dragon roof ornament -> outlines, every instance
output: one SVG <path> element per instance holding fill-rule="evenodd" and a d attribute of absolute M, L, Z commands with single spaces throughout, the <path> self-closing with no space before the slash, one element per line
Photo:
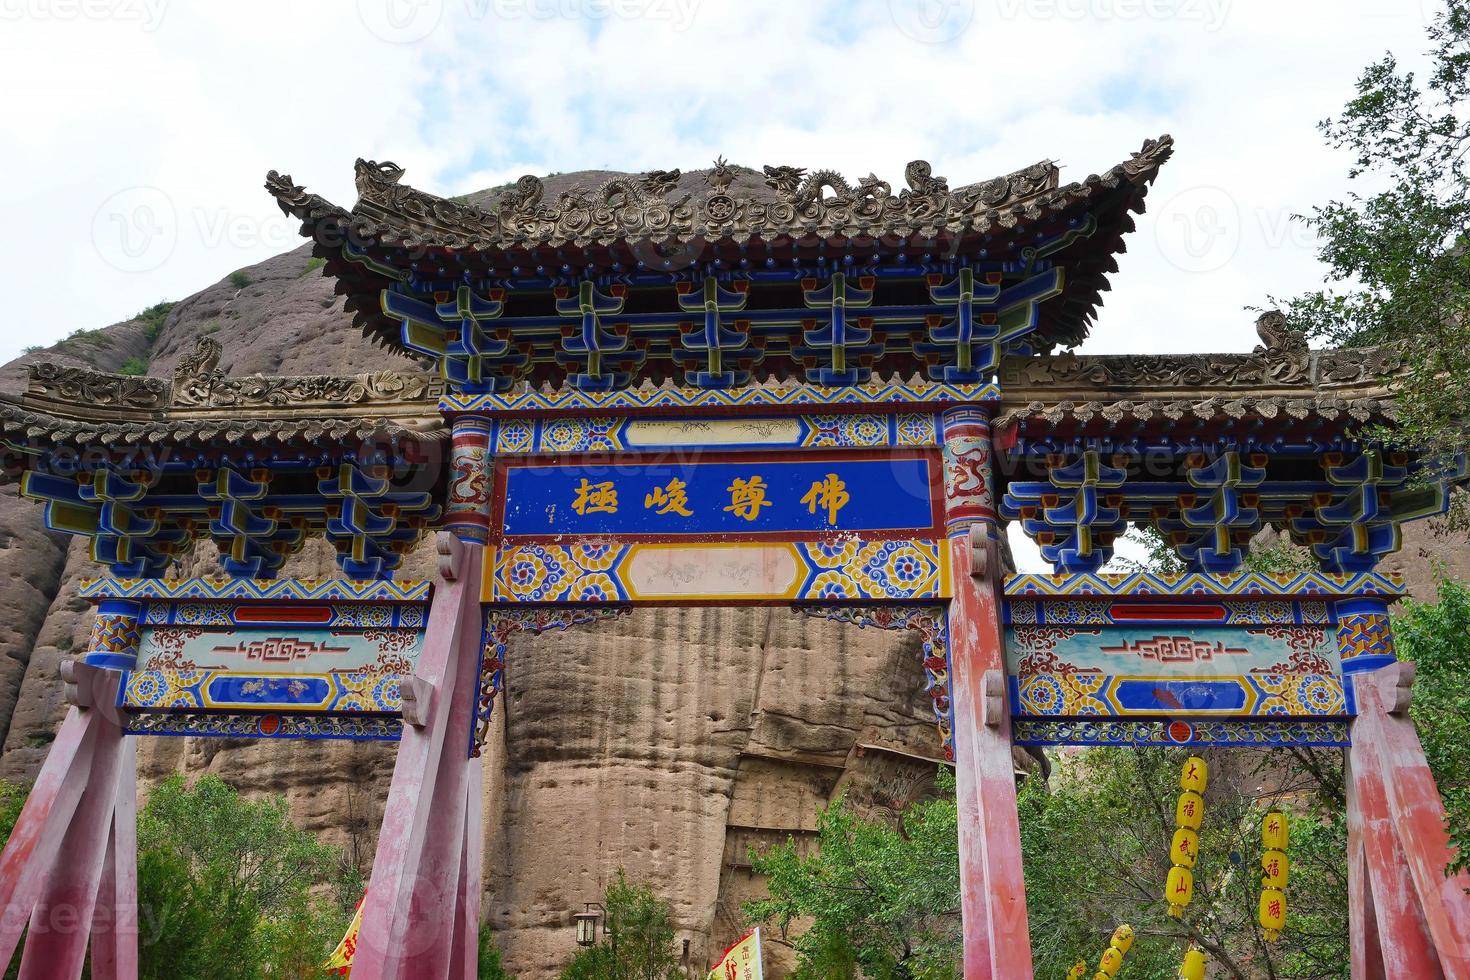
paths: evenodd
<path fill-rule="evenodd" d="M 1118 186 L 1146 184 L 1172 153 L 1173 141 L 1168 135 L 1147 142 L 1127 160 L 1102 174 L 1061 186 L 1057 165 L 1047 160 L 1006 175 L 952 189 L 923 159 L 909 163 L 905 172 L 906 187 L 895 192 L 890 183 L 870 174 L 853 185 L 835 171 L 771 165 L 759 172 L 730 165 L 722 157 L 704 174 L 669 171 L 613 175 L 591 189 L 576 183 L 552 197 L 544 180 L 528 175 L 482 204 L 448 200 L 402 184 L 403 168 L 392 163 L 357 160 L 356 181 L 359 198 L 352 210 L 344 209 L 294 183 L 290 175 L 270 171 L 265 186 L 285 211 L 307 221 L 345 221 L 363 238 L 404 246 L 481 250 L 573 245 L 582 247 L 645 239 L 673 241 L 821 236 L 935 236 L 986 232 L 1012 227 Z"/>

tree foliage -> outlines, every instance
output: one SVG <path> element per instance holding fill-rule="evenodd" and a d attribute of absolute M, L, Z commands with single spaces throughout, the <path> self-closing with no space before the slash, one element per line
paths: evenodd
<path fill-rule="evenodd" d="M 216 776 L 207 773 L 191 785 L 179 774 L 152 788 L 138 821 L 139 977 L 173 980 L 253 980 L 262 976 L 309 978 L 328 976 L 320 966 L 344 933 L 362 889 L 361 876 L 341 863 L 339 852 L 289 823 L 284 797 L 248 801 Z M 0 842 L 7 841 L 24 801 L 26 788 L 0 783 Z"/>
<path fill-rule="evenodd" d="M 1400 657 L 1414 662 L 1417 670 L 1410 710 L 1446 808 L 1451 841 L 1459 850 L 1450 870 L 1470 868 L 1470 687 L 1470 590 L 1462 583 L 1446 580 L 1440 582 L 1436 604 L 1406 601 L 1394 619 L 1394 635 Z"/>
<path fill-rule="evenodd" d="M 323 975 L 319 966 L 340 939 L 362 890 L 356 870 L 341 867 L 338 851 L 291 825 L 283 796 L 248 801 L 215 775 L 206 774 L 191 785 L 178 773 L 151 789 L 138 823 L 141 977 L 211 978 L 274 976 L 309 977 Z"/>
<path fill-rule="evenodd" d="M 811 925 L 791 941 L 805 963 L 806 977 L 862 976 L 875 979 L 952 977 L 959 950 L 958 922 L 959 910 L 957 824 L 953 777 L 946 771 L 939 774 L 943 797 L 914 804 L 905 812 L 899 826 L 864 819 L 841 802 L 824 809 L 818 817 L 819 851 L 805 856 L 793 841 L 752 857 L 755 872 L 766 875 L 771 898 L 749 904 L 745 911 L 752 920 L 772 923 L 786 936 L 794 924 L 811 918 Z"/>
<path fill-rule="evenodd" d="M 674 949 L 675 933 L 670 905 L 658 898 L 649 887 L 628 883 L 624 870 L 620 869 L 615 880 L 607 889 L 604 899 L 607 933 L 595 946 L 582 950 L 561 974 L 562 980 L 682 980 L 678 955 Z"/>
<path fill-rule="evenodd" d="M 1391 440 L 1458 451 L 1465 435 L 1465 406 L 1470 387 L 1470 235 L 1470 35 L 1470 0 L 1448 0 L 1428 27 L 1428 71 L 1422 75 L 1404 69 L 1392 53 L 1364 69 L 1357 82 L 1356 93 L 1339 115 L 1319 125 L 1329 144 L 1353 154 L 1349 175 L 1360 190 L 1316 208 L 1302 219 L 1319 237 L 1319 256 L 1329 269 L 1327 286 L 1284 302 L 1289 320 L 1312 335 L 1339 344 L 1398 344 L 1413 368 L 1400 393 L 1398 434 L 1382 433 Z"/>

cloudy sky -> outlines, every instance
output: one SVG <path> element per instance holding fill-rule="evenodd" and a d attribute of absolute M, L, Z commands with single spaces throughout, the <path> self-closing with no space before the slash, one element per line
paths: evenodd
<path fill-rule="evenodd" d="M 1344 190 L 1345 157 L 1324 147 L 1313 124 L 1342 105 L 1360 68 L 1387 49 L 1418 56 L 1431 0 L 877 0 L 862 2 L 715 0 L 324 0 L 317 2 L 186 3 L 181 0 L 0 0 L 0 189 L 8 225 L 1 245 L 9 308 L 0 361 L 74 331 L 113 323 L 160 299 L 176 299 L 299 241 L 260 185 L 275 167 L 339 202 L 351 203 L 354 158 L 398 161 L 412 184 L 447 196 L 550 170 L 705 167 L 718 153 L 743 164 L 786 163 L 883 176 L 900 186 L 904 163 L 923 156 L 956 186 L 1052 157 L 1072 180 L 1120 162 L 1147 137 L 1173 133 L 1178 151 L 1161 175 L 1087 351 L 1247 350 L 1255 341 L 1245 306 L 1312 285 L 1319 277 L 1308 235 L 1289 216 Z"/>

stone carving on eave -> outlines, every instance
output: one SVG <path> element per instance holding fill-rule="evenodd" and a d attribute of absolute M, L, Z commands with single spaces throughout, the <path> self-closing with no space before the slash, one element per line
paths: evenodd
<path fill-rule="evenodd" d="M 1267 414 L 1297 401 L 1290 411 L 1300 411 L 1307 404 L 1363 403 L 1365 399 L 1386 405 L 1391 398 L 1392 379 L 1408 369 L 1403 354 L 1391 346 L 1320 351 L 1311 351 L 1302 335 L 1288 329 L 1284 315 L 1273 311 L 1262 314 L 1255 326 L 1263 342 L 1250 354 L 1128 355 L 1079 355 L 1068 353 L 1053 356 L 1005 358 L 1000 368 L 1000 381 L 1007 401 L 1024 403 L 1137 402 L 1189 399 L 1199 402 L 1260 404 Z"/>
<path fill-rule="evenodd" d="M 29 365 L 29 383 L 21 405 L 62 417 L 83 418 L 153 419 L 239 416 L 242 410 L 277 417 L 306 417 L 327 414 L 361 413 L 366 416 L 437 416 L 437 402 L 446 389 L 443 381 L 435 376 L 387 371 L 345 376 L 227 376 L 217 368 L 221 351 L 219 343 L 208 336 L 200 338 L 193 349 L 180 360 L 172 380 L 112 374 L 40 361 Z"/>
<path fill-rule="evenodd" d="M 1172 153 L 1172 138 L 1149 140 L 1124 163 L 1079 182 L 1058 186 L 1058 168 L 1048 160 L 1004 176 L 950 190 L 946 178 L 934 176 L 927 161 L 913 160 L 905 170 L 906 187 L 895 192 L 891 184 L 870 174 L 853 185 L 835 171 L 766 165 L 762 175 L 718 161 L 702 175 L 702 187 L 678 170 L 615 176 L 590 189 L 575 185 L 549 202 L 543 181 L 527 174 L 495 199 L 488 208 L 443 199 L 400 183 L 404 170 L 396 164 L 357 160 L 358 203 L 349 212 L 294 183 L 291 177 L 271 170 L 265 186 L 287 212 L 305 220 L 332 218 L 352 223 L 355 234 L 409 247 L 436 246 L 482 250 L 540 245 L 605 245 L 628 240 L 678 240 L 819 235 L 918 235 L 923 237 L 1006 228 L 1120 185 L 1146 183 Z"/>
<path fill-rule="evenodd" d="M 1005 405 L 995 419 L 997 426 L 1025 420 L 1041 424 L 1138 421 L 1260 417 L 1303 420 L 1310 417 L 1363 423 L 1394 418 L 1393 380 L 1409 368 L 1403 353 L 1391 346 L 1320 351 L 1311 351 L 1302 335 L 1289 329 L 1285 318 L 1278 310 L 1262 314 L 1255 324 L 1262 342 L 1251 354 L 1126 355 L 1081 356 L 1069 353 L 1054 356 L 1006 359 L 999 370 Z"/>

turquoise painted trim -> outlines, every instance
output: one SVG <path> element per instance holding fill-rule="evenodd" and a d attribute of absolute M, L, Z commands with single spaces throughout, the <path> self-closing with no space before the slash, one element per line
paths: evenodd
<path fill-rule="evenodd" d="M 1392 599 L 1406 594 L 1402 577 L 1396 573 L 1365 572 L 1357 573 L 1314 572 L 1267 574 L 1250 572 L 1219 574 L 1195 573 L 1172 574 L 1143 572 L 1121 574 L 1084 572 L 1068 574 L 1020 574 L 1007 576 L 1003 590 L 1007 596 L 1068 599 L 1083 596 L 1279 596 L 1312 597 L 1383 596 Z"/>
<path fill-rule="evenodd" d="M 835 406 L 912 406 L 1000 401 L 1002 389 L 996 384 L 949 384 L 922 381 L 917 384 L 900 383 L 870 384 L 836 387 L 820 387 L 804 384 L 753 386 L 730 390 L 663 387 L 601 392 L 566 389 L 548 393 L 534 390 L 501 394 L 447 394 L 440 399 L 440 410 L 447 413 L 512 414 L 552 411 L 628 411 L 680 409 L 765 407 L 816 408 Z"/>
<path fill-rule="evenodd" d="M 189 599 L 351 601 L 423 601 L 432 596 L 433 584 L 428 581 L 293 579 L 276 580 L 201 578 L 176 580 L 162 579 L 125 579 L 99 578 L 83 580 L 79 592 L 80 597 L 92 599 L 113 598 L 139 600 L 178 600 Z"/>

